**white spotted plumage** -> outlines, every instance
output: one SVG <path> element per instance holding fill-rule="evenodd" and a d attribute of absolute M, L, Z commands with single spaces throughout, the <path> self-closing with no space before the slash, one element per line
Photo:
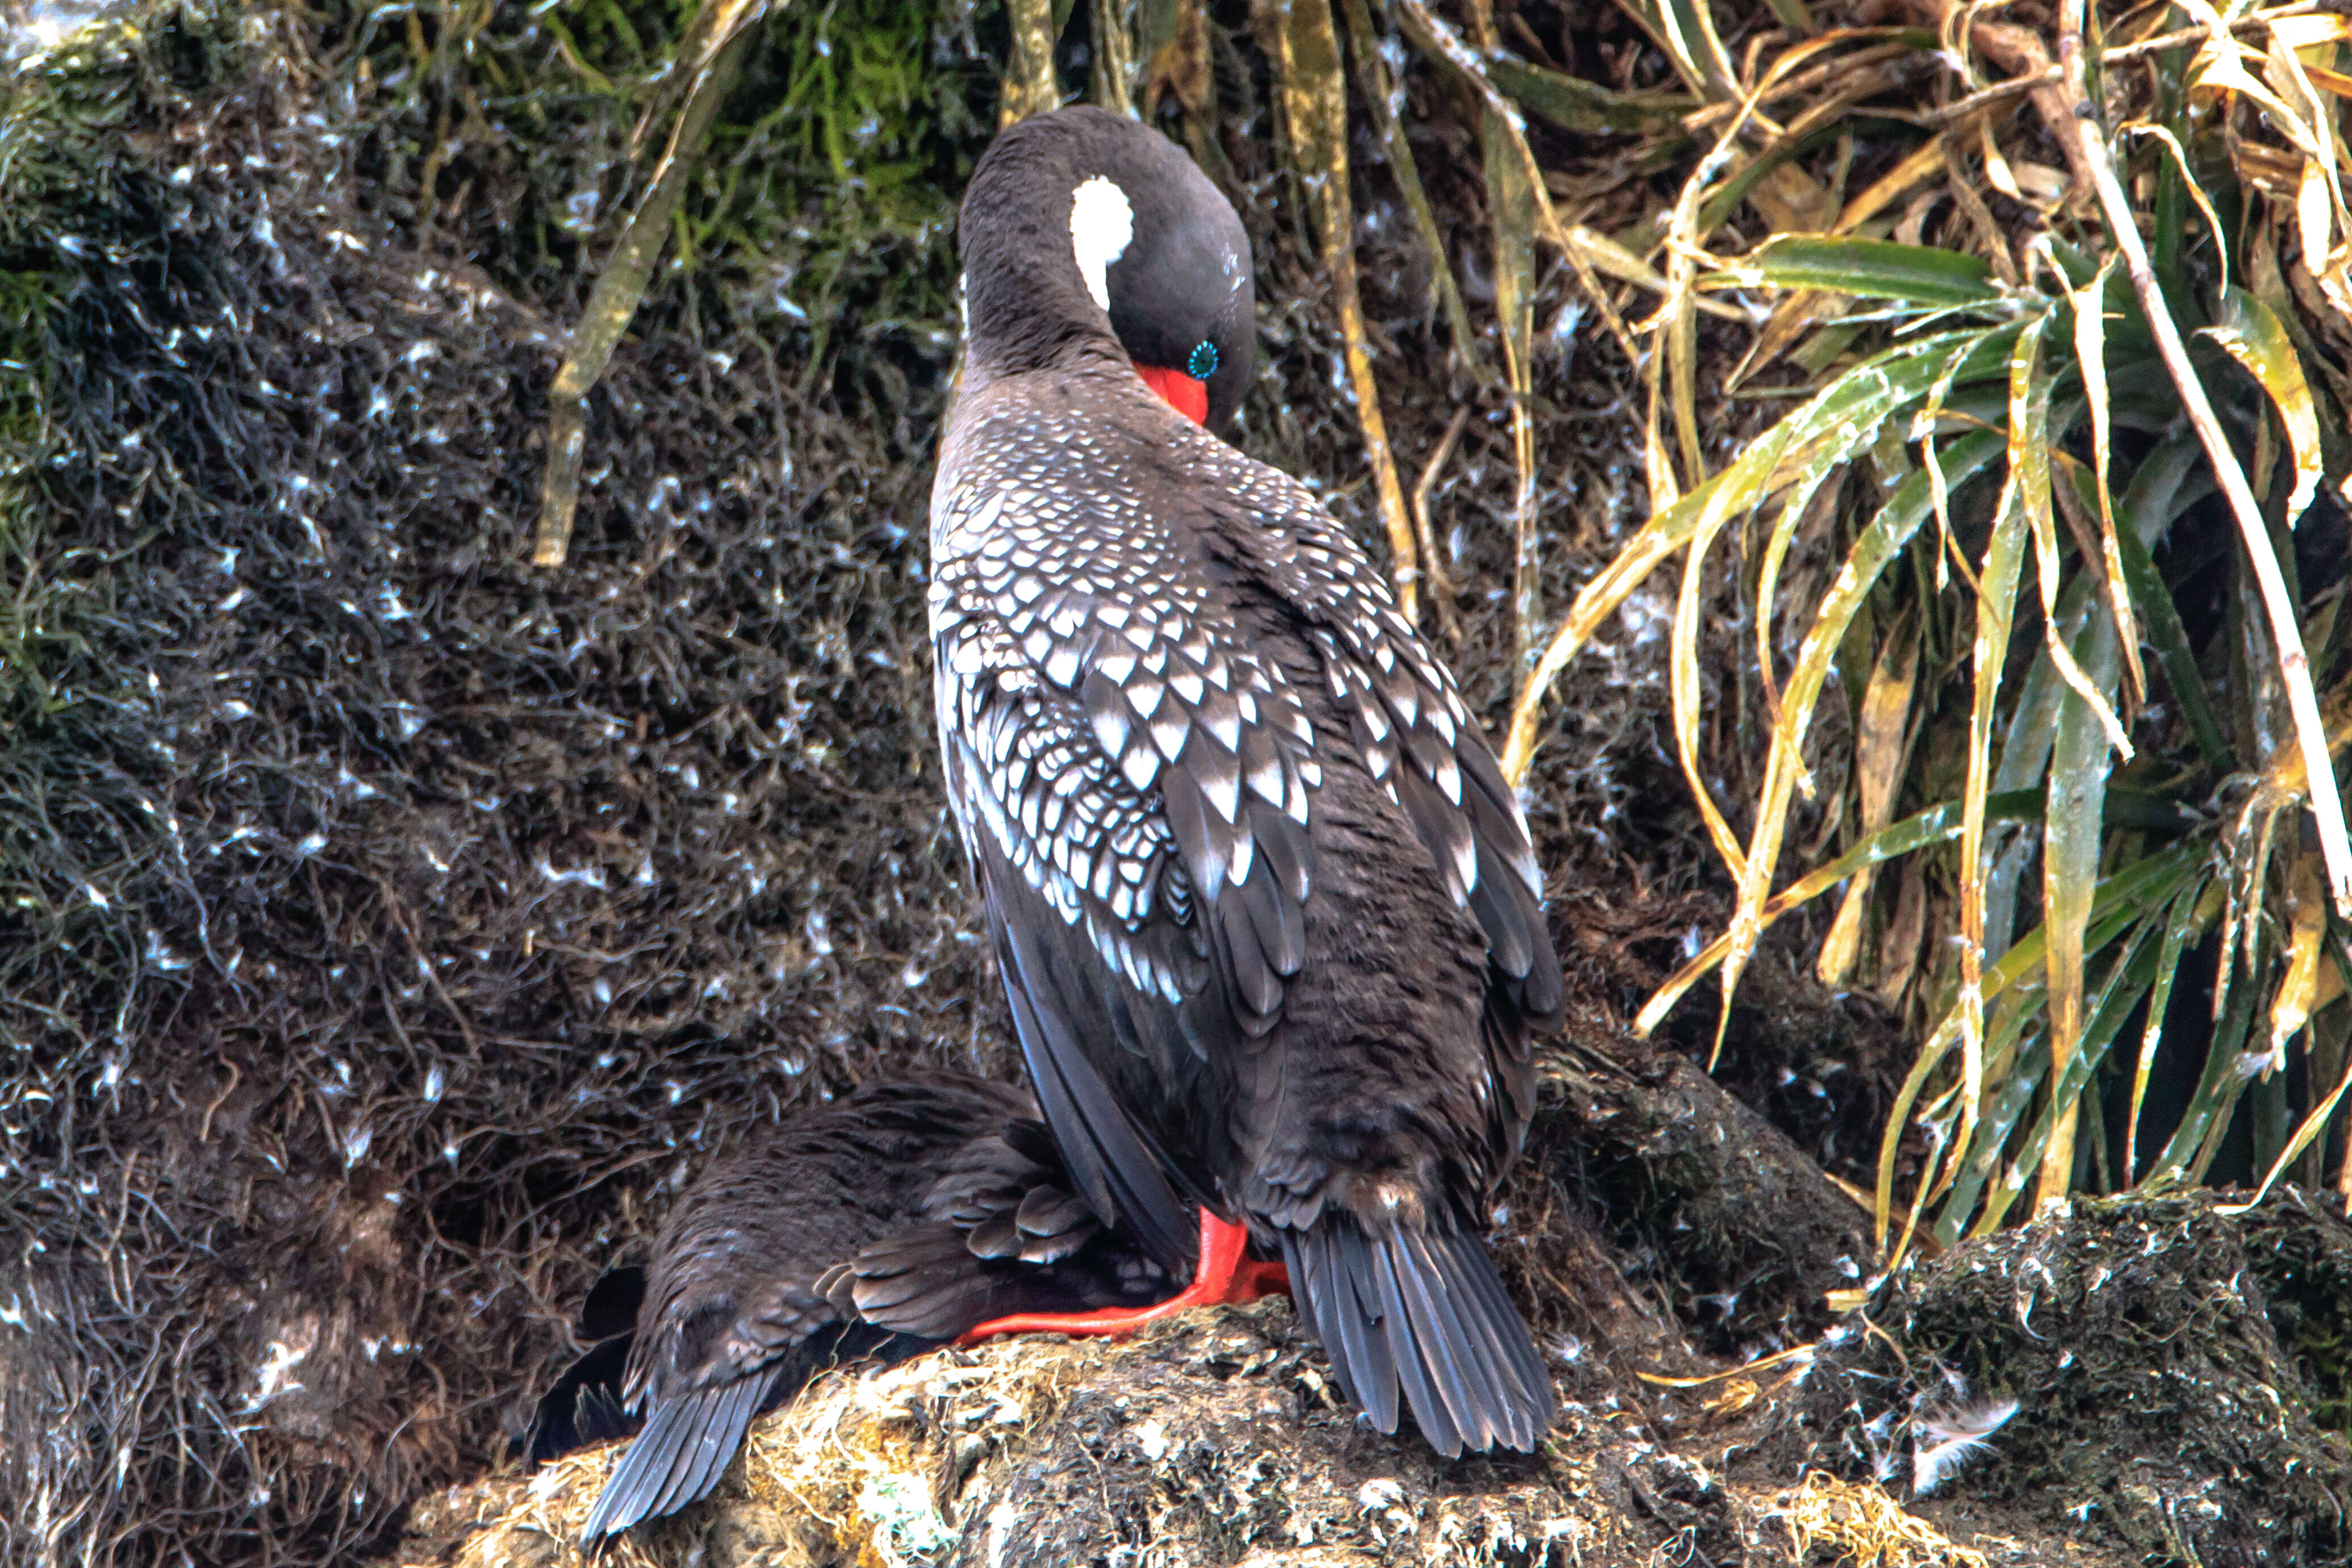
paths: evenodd
<path fill-rule="evenodd" d="M 943 465 L 933 505 L 931 628 L 938 657 L 940 731 L 957 817 L 973 852 L 980 832 L 1068 925 L 1083 927 L 1108 964 L 1174 999 L 1182 960 L 1135 941 L 1165 904 L 1160 890 L 1189 876 L 1209 898 L 1255 875 L 1275 875 L 1299 904 L 1310 891 L 1303 852 L 1266 860 L 1252 811 L 1268 808 L 1298 830 L 1308 828 L 1321 774 L 1315 727 L 1289 676 L 1241 639 L 1199 549 L 1094 455 L 1083 418 L 1030 408 L 1021 421 L 990 422 L 957 464 Z M 1455 812 L 1465 804 L 1454 739 L 1475 731 L 1451 679 L 1394 609 L 1383 580 L 1308 490 L 1205 435 L 1186 434 L 1197 484 L 1255 513 L 1255 573 L 1310 616 L 1305 639 L 1319 657 L 1319 675 L 1349 717 L 1364 767 L 1394 800 L 1402 762 Z M 1170 823 L 1162 787 L 1180 762 L 1205 804 L 1209 856 L 1188 866 Z M 1465 907 L 1477 885 L 1479 861 L 1465 821 L 1443 825 L 1431 847 L 1450 895 Z M 1521 851 L 1509 869 L 1539 891 L 1532 855 Z"/>

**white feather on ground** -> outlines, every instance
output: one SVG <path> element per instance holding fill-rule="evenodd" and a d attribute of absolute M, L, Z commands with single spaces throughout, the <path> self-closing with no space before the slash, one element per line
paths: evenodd
<path fill-rule="evenodd" d="M 1917 1495 L 1927 1496 L 1989 1446 L 1992 1436 L 2018 1413 L 2019 1405 L 2013 1400 L 1971 1404 L 1920 1416 L 1915 1422 L 1914 1489 Z"/>

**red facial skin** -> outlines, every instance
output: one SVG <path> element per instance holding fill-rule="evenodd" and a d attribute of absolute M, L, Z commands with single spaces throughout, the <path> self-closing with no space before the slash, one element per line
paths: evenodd
<path fill-rule="evenodd" d="M 1173 407 L 1196 423 L 1205 424 L 1208 409 L 1208 392 L 1205 382 L 1178 370 L 1138 364 L 1135 369 L 1146 383 Z"/>

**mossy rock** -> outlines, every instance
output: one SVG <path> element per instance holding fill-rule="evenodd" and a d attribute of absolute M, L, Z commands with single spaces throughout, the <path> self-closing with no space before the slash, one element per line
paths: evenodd
<path fill-rule="evenodd" d="M 1850 1474 L 1913 1480 L 1928 1425 L 1968 1427 L 1967 1410 L 2014 1401 L 2016 1411 L 1961 1472 L 1969 1493 L 2014 1499 L 2055 1526 L 2080 1521 L 2092 1537 L 2111 1532 L 2148 1561 L 2226 1568 L 2352 1561 L 2352 1446 L 2326 1422 L 2343 1410 L 2343 1331 L 2352 1264 L 2352 1227 L 2337 1209 L 2288 1189 L 2240 1214 L 2212 1194 L 2078 1201 L 2015 1230 L 1969 1242 L 1896 1272 L 1823 1345 L 1775 1447 L 1781 1458 Z"/>
<path fill-rule="evenodd" d="M 1123 1343 L 1040 1337 L 929 1355 L 885 1371 L 841 1369 L 761 1423 L 711 1499 L 625 1537 L 603 1560 L 619 1568 L 1074 1568 L 1094 1564 L 1166 1568 L 1641 1568 L 1664 1563 L 1791 1568 L 1883 1545 L 1885 1568 L 1989 1568 L 2043 1561 L 2045 1541 L 1955 1543 L 1861 1488 L 1837 1495 L 1730 1486 L 1706 1463 L 1661 1447 L 1642 1414 L 1618 1404 L 1569 1406 L 1541 1452 L 1440 1459 L 1412 1436 L 1372 1433 L 1341 1403 L 1287 1301 L 1184 1314 Z M 614 1460 L 610 1446 L 569 1458 L 533 1478 L 503 1478 L 453 1490 L 419 1507 L 396 1555 L 402 1568 L 578 1568 L 589 1560 L 572 1544 Z M 1796 1552 L 1791 1521 L 1809 1525 L 1819 1555 Z"/>

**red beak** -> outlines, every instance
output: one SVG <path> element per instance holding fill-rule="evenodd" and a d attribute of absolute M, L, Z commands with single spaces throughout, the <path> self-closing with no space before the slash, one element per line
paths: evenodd
<path fill-rule="evenodd" d="M 1135 367 L 1144 382 L 1175 409 L 1197 423 L 1205 424 L 1208 409 L 1208 392 L 1205 382 L 1178 370 L 1139 364 Z"/>

